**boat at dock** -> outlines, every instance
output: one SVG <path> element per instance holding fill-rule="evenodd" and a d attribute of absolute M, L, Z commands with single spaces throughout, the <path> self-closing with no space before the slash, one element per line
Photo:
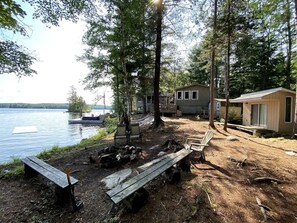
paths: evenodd
<path fill-rule="evenodd" d="M 95 125 L 101 125 L 105 122 L 104 121 L 105 116 L 104 115 L 101 115 L 97 116 L 85 116 L 81 118 L 75 119 L 69 119 L 68 122 L 70 124 L 78 124 Z"/>

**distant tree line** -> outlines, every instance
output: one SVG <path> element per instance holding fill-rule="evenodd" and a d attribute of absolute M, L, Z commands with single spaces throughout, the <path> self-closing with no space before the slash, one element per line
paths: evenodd
<path fill-rule="evenodd" d="M 69 106 L 65 103 L 40 103 L 36 104 L 26 103 L 1 103 L 0 106 L 0 108 L 28 108 L 45 109 L 67 109 L 68 107 Z"/>
<path fill-rule="evenodd" d="M 68 104 L 66 103 L 40 103 L 36 104 L 26 103 L 0 103 L 0 108 L 23 108 L 42 109 L 68 109 Z M 98 105 L 88 105 L 92 108 L 90 109 L 104 109 L 108 110 L 111 109 L 111 106 Z"/>

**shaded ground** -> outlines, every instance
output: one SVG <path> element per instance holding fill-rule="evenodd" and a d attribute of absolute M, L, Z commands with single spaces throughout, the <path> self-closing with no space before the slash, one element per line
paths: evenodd
<path fill-rule="evenodd" d="M 79 183 L 75 188 L 76 195 L 84 204 L 83 209 L 73 214 L 71 204 L 61 207 L 55 204 L 55 199 L 51 183 L 40 177 L 28 180 L 23 176 L 15 180 L 0 179 L 0 222 L 155 222 L 261 222 L 264 218 L 259 206 L 256 201 L 257 196 L 264 206 L 271 210 L 266 212 L 269 222 L 297 222 L 297 157 L 285 154 L 287 150 L 297 150 L 297 141 L 282 138 L 272 139 L 255 138 L 245 133 L 230 129 L 228 133 L 224 132 L 221 126 L 217 125 L 217 131 L 206 152 L 207 163 L 196 163 L 192 155 L 191 173 L 182 173 L 182 180 L 177 184 L 168 184 L 161 175 L 145 187 L 149 193 L 149 202 L 136 214 L 128 213 L 122 205 L 114 206 L 106 194 L 106 190 L 100 181 L 104 177 L 129 166 L 136 167 L 154 158 L 161 149 L 150 150 L 151 147 L 157 144 L 161 145 L 168 139 L 174 139 L 183 142 L 188 135 L 202 135 L 208 130 L 208 122 L 182 118 L 166 118 L 165 126 L 157 130 L 152 130 L 143 125 L 143 141 L 135 143 L 143 149 L 143 156 L 136 162 L 118 168 L 104 169 L 89 163 L 89 156 L 97 153 L 100 149 L 113 144 L 113 137 L 109 136 L 102 141 L 103 145 L 82 150 L 78 152 L 46 161 L 60 170 L 65 170 L 66 165 L 70 167 L 75 178 L 79 179 Z M 255 183 L 253 179 L 264 176 L 277 178 L 285 182 L 282 183 Z M 233 142 L 226 139 L 231 134 L 239 140 Z M 245 161 L 242 165 L 236 161 Z"/>

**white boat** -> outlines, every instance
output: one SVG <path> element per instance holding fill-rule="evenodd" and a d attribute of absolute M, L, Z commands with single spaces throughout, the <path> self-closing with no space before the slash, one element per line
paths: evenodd
<path fill-rule="evenodd" d="M 98 116 L 87 116 L 80 118 L 76 119 L 72 119 L 68 120 L 68 123 L 71 124 L 79 124 L 96 125 L 102 125 L 104 122 L 104 115 L 100 115 Z"/>

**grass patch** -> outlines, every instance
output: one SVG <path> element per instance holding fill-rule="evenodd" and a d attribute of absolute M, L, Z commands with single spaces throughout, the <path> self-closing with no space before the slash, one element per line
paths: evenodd
<path fill-rule="evenodd" d="M 14 158 L 13 161 L 1 164 L 0 167 L 0 178 L 11 179 L 16 178 L 22 175 L 24 171 L 24 168 L 22 163 L 20 159 L 18 158 Z"/>

